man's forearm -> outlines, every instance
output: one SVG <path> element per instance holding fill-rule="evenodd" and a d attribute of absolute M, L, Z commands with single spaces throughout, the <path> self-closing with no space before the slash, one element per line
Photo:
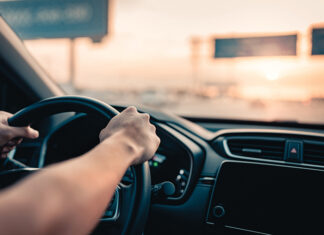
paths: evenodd
<path fill-rule="evenodd" d="M 88 234 L 97 222 L 114 193 L 116 186 L 120 181 L 127 168 L 131 163 L 135 155 L 140 154 L 140 150 L 131 145 L 131 141 L 124 137 L 122 133 L 117 133 L 86 154 L 78 158 L 70 160 L 62 164 L 57 164 L 45 169 L 23 181 L 13 188 L 7 190 L 0 194 L 0 229 L 5 234 Z M 16 227 L 13 223 L 20 224 Z"/>

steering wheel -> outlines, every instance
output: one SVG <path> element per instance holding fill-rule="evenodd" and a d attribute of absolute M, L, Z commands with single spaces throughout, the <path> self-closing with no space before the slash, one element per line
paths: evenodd
<path fill-rule="evenodd" d="M 132 184 L 127 186 L 120 183 L 118 190 L 118 195 L 114 195 L 119 197 L 116 213 L 112 219 L 102 219 L 99 226 L 96 230 L 101 234 L 108 232 L 122 234 L 142 234 L 144 230 L 149 210 L 151 195 L 151 181 L 149 165 L 146 161 L 145 163 L 134 166 L 130 168 L 133 173 L 134 179 Z M 41 119 L 51 115 L 66 112 L 76 112 L 99 116 L 104 119 L 107 123 L 119 112 L 109 105 L 95 99 L 91 98 L 76 96 L 60 96 L 46 99 L 31 105 L 21 110 L 8 119 L 8 125 L 13 126 L 20 127 L 29 125 Z M 0 178 L 0 182 L 7 181 L 6 184 L 10 184 L 22 177 L 32 172 L 39 170 L 39 168 L 31 168 L 25 167 L 25 168 L 10 170 L 1 172 Z"/>

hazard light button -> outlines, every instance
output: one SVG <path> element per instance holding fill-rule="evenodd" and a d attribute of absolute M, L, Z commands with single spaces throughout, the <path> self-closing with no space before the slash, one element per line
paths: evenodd
<path fill-rule="evenodd" d="M 293 141 L 287 141 L 286 158 L 287 161 L 298 162 L 302 161 L 301 160 L 302 144 L 302 142 L 294 141 Z"/>

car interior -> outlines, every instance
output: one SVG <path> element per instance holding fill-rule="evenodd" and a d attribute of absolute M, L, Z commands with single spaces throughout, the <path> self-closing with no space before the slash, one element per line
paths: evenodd
<path fill-rule="evenodd" d="M 151 160 L 143 164 L 130 167 L 120 183 L 113 198 L 92 234 L 265 234 L 323 234 L 324 191 L 322 186 L 324 181 L 324 125 L 316 123 L 303 123 L 286 121 L 248 120 L 202 117 L 194 117 L 179 115 L 154 108 L 141 106 L 137 110 L 150 114 L 152 122 L 156 127 L 161 143 L 157 152 Z M 2 17 L 0 20 L 0 109 L 14 114 L 8 124 L 15 126 L 31 125 L 41 133 L 37 140 L 25 140 L 0 163 L 0 187 L 4 188 L 47 166 L 82 155 L 99 143 L 99 133 L 109 120 L 128 106 L 109 104 L 87 96 L 71 95 L 59 87 L 31 55 L 18 37 Z"/>

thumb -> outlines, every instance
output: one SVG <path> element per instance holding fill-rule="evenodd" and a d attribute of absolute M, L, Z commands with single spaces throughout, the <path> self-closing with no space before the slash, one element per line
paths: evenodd
<path fill-rule="evenodd" d="M 9 131 L 11 132 L 12 139 L 17 137 L 28 138 L 33 139 L 38 138 L 39 134 L 38 131 L 35 130 L 29 126 L 27 127 L 9 127 Z"/>

